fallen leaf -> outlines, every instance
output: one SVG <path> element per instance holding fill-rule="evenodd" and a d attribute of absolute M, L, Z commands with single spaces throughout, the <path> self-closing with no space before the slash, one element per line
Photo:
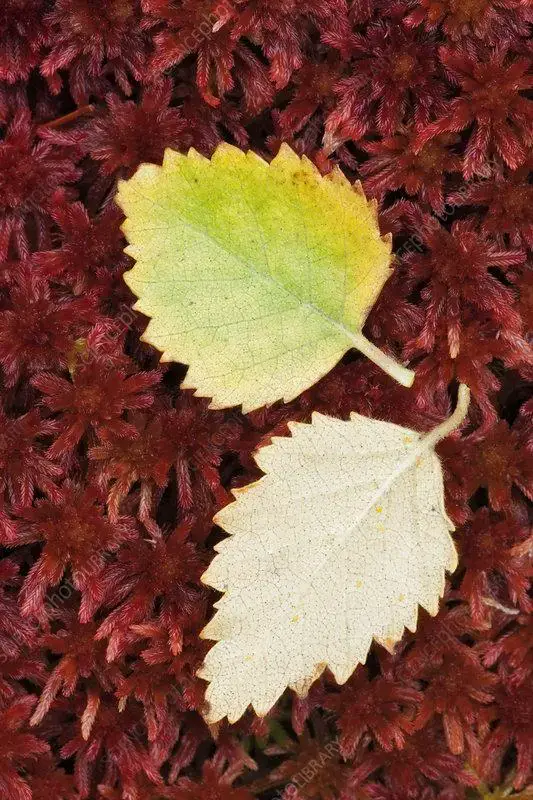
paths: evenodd
<path fill-rule="evenodd" d="M 309 159 L 299 157 L 285 144 L 270 165 L 252 152 L 245 153 L 231 145 L 221 144 L 210 161 L 192 150 L 186 156 L 167 149 L 162 166 L 143 164 L 130 180 L 120 182 L 117 199 L 127 218 L 122 227 L 130 244 L 125 251 L 138 262 L 124 278 L 138 298 L 135 308 L 152 318 L 142 339 L 162 350 L 162 361 L 180 361 L 190 366 L 183 386 L 212 399 L 211 407 L 218 408 L 241 404 L 246 412 L 282 398 L 288 402 L 327 373 L 352 346 L 358 348 L 404 385 L 412 385 L 413 373 L 379 350 L 360 333 L 367 316 L 391 270 L 391 239 L 380 235 L 375 204 L 367 202 L 359 183 L 353 187 L 338 169 L 323 178 Z"/>
<path fill-rule="evenodd" d="M 454 571 L 458 559 L 450 533 L 454 528 L 444 509 L 442 472 L 434 445 L 462 422 L 467 410 L 470 390 L 461 385 L 457 408 L 450 418 L 426 435 L 390 423 L 369 419 L 354 413 L 348 422 L 314 413 L 311 424 L 290 423 L 291 437 L 274 437 L 272 444 L 257 451 L 256 462 L 265 475 L 250 486 L 233 491 L 236 499 L 216 515 L 215 522 L 231 535 L 216 546 L 218 553 L 201 580 L 224 594 L 215 605 L 218 610 L 201 635 L 217 642 L 209 651 L 199 675 L 208 682 L 206 719 L 212 723 L 225 716 L 234 723 L 251 704 L 259 716 L 267 713 L 288 686 L 302 696 L 327 666 L 339 684 L 346 682 L 358 663 L 364 662 L 373 639 L 390 649 L 402 637 L 404 628 L 415 631 L 419 605 L 435 615 L 444 589 L 445 570 Z"/>

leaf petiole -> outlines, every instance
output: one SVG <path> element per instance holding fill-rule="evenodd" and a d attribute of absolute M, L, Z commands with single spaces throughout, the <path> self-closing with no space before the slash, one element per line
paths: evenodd
<path fill-rule="evenodd" d="M 459 384 L 458 395 L 456 407 L 452 414 L 438 426 L 423 437 L 424 449 L 429 449 L 459 427 L 465 419 L 468 411 L 470 399 L 470 388 L 464 384 Z"/>
<path fill-rule="evenodd" d="M 415 372 L 405 367 L 377 347 L 371 342 L 361 333 L 349 334 L 355 348 L 365 355 L 378 366 L 387 374 L 403 386 L 408 388 L 412 386 L 415 376 Z"/>

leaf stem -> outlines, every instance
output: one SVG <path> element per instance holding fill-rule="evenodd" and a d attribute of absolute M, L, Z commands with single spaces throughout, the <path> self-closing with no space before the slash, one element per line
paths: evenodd
<path fill-rule="evenodd" d="M 78 108 L 71 112 L 59 118 L 54 119 L 44 123 L 40 126 L 44 128 L 55 129 L 74 121 L 82 116 L 93 113 L 95 107 L 89 104 Z"/>
<path fill-rule="evenodd" d="M 370 341 L 361 333 L 357 333 L 350 336 L 355 347 L 378 366 L 387 374 L 402 385 L 408 388 L 412 386 L 416 374 L 411 370 L 405 367 L 393 358 L 385 353 Z"/>
<path fill-rule="evenodd" d="M 429 448 L 435 445 L 444 438 L 461 425 L 467 415 L 470 399 L 470 388 L 464 384 L 459 384 L 457 403 L 454 411 L 447 419 L 430 432 L 423 438 L 424 448 Z"/>

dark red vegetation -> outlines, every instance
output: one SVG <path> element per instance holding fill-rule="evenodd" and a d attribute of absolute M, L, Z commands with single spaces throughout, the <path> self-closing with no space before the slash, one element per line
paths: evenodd
<path fill-rule="evenodd" d="M 506 790 L 524 798 L 533 782 L 533 540 L 528 504 L 533 498 L 533 191 L 528 174 L 533 163 L 532 0 L 1 0 L 0 25 L 0 799 L 4 800 L 295 800 L 461 800 Z M 265 721 L 249 714 L 236 725 L 209 730 L 200 715 L 205 686 L 195 675 L 208 646 L 198 635 L 212 612 L 213 595 L 199 582 L 217 540 L 210 519 L 229 498 L 229 490 L 256 475 L 250 453 L 292 419 L 308 419 L 313 409 L 346 418 L 352 410 L 426 431 L 450 412 L 459 380 L 470 385 L 473 397 L 467 424 L 440 446 L 460 563 L 436 618 L 420 613 L 419 628 L 389 655 L 378 647 L 342 688 L 326 674 L 302 701 L 286 694 Z M 326 172 L 337 164 L 379 202 L 382 230 L 394 233 L 395 270 L 368 320 L 367 333 L 379 346 L 410 362 L 417 375 L 413 391 L 402 389 L 355 352 L 296 401 L 244 416 L 236 409 L 220 413 L 181 389 L 182 365 L 158 365 L 158 354 L 139 339 L 147 320 L 131 310 L 133 298 L 121 278 L 129 266 L 114 198 L 117 179 L 130 176 L 142 161 L 160 162 L 166 147 L 210 153 L 223 139 L 271 158 L 284 140 Z"/>

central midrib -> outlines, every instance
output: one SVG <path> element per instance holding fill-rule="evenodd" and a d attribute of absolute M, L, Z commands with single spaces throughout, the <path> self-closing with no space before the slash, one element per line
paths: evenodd
<path fill-rule="evenodd" d="M 352 331 L 341 322 L 333 318 L 322 309 L 313 303 L 304 300 L 292 291 L 284 284 L 277 280 L 270 273 L 264 273 L 252 263 L 245 261 L 243 257 L 231 249 L 216 237 L 210 234 L 204 229 L 186 220 L 182 215 L 177 218 L 182 225 L 230 256 L 258 279 L 267 284 L 272 285 L 290 297 L 302 307 L 310 310 L 318 315 L 339 332 L 349 341 L 352 346 L 357 346 L 359 339 L 356 332 Z M 163 211 L 167 211 L 164 206 L 148 197 L 141 192 L 137 192 L 148 202 L 152 202 Z M 263 249 L 265 253 L 265 262 L 268 270 L 268 260 L 266 256 L 266 248 L 262 239 Z M 168 225 L 160 230 L 171 230 Z"/>

